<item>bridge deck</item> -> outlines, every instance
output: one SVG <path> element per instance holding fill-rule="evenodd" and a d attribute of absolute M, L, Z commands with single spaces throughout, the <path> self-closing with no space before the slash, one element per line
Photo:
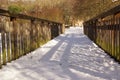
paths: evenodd
<path fill-rule="evenodd" d="M 120 65 L 118 64 L 105 53 L 104 52 L 104 51 L 99 48 L 83 34 L 82 29 L 77 27 L 75 28 L 72 27 L 68 29 L 67 28 L 65 34 L 63 34 L 52 40 L 38 49 L 23 57 L 11 63 L 9 63 L 0 70 L 0 80 L 119 80 L 120 72 Z"/>

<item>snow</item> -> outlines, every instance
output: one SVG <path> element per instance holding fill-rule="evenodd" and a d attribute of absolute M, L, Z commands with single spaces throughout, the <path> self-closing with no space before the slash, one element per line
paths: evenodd
<path fill-rule="evenodd" d="M 12 63 L 7 63 L 7 65 L 3 67 L 0 71 L 0 80 L 120 80 L 119 75 L 120 77 L 120 65 L 112 59 L 101 49 L 94 43 L 90 40 L 89 41 L 88 37 L 83 34 L 83 29 L 79 27 L 72 27 L 68 29 L 67 28 L 65 34 L 62 34 L 56 38 L 50 41 L 41 47 L 30 53 L 20 58 L 15 61 L 10 62 Z"/>

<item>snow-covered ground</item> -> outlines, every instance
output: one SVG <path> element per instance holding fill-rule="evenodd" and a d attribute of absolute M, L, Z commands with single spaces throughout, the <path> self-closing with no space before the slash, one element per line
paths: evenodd
<path fill-rule="evenodd" d="M 25 56 L 10 63 L 9 63 L 0 70 L 0 80 L 120 80 L 120 65 L 118 64 L 105 53 L 104 52 L 104 51 L 99 48 L 83 34 L 83 29 L 79 27 L 74 28 L 72 27 L 68 29 L 67 28 L 65 34 L 63 34 L 54 39 L 50 41 L 46 44 L 36 50 Z"/>

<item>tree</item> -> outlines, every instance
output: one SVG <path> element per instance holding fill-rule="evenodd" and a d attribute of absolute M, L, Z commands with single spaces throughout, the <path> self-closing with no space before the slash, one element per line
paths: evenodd
<path fill-rule="evenodd" d="M 96 16 L 114 7 L 120 4 L 120 1 L 113 2 L 109 0 L 92 0 L 92 3 L 91 0 L 76 0 L 76 2 L 75 2 L 73 10 L 75 18 L 78 18 L 83 20 L 87 20 Z"/>
<path fill-rule="evenodd" d="M 21 13 L 32 16 L 41 18 L 48 19 L 50 20 L 63 22 L 67 24 L 71 24 L 71 21 L 79 19 L 83 20 L 87 20 L 96 16 L 110 9 L 115 6 L 119 5 L 120 4 L 120 0 L 113 2 L 109 0 L 91 0 L 93 1 L 89 0 L 34 0 L 34 2 L 29 0 L 30 1 L 19 0 L 15 1 L 17 0 L 11 2 L 10 0 L 9 1 L 7 0 L 1 0 L 1 3 L 0 4 L 5 5 L 3 6 L 8 7 L 9 10 L 14 12 L 17 13 L 21 12 Z M 21 7 L 22 9 L 22 10 L 20 9 Z M 14 5 L 16 6 L 13 6 Z"/>

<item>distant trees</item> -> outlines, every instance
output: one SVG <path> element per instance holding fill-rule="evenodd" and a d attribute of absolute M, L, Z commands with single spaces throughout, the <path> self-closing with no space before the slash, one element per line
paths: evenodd
<path fill-rule="evenodd" d="M 110 9 L 111 8 L 115 6 L 120 4 L 120 0 L 114 2 L 111 0 L 91 0 L 93 1 L 89 0 L 28 0 L 30 1 L 24 0 L 26 1 L 22 0 L 13 0 L 15 1 L 7 0 L 0 0 L 0 7 L 3 8 L 10 10 L 10 12 L 12 12 L 16 13 L 21 12 L 21 13 L 37 17 L 51 20 L 61 22 L 63 22 L 67 24 L 72 24 L 72 22 L 78 19 L 87 20 L 98 15 L 103 12 Z"/>
<path fill-rule="evenodd" d="M 118 0 L 114 2 L 111 0 L 91 0 L 93 1 L 89 0 L 74 0 L 77 2 L 75 2 L 73 10 L 74 10 L 74 15 L 75 17 L 83 20 L 87 20 L 96 16 L 110 9 L 115 6 L 120 5 L 120 0 Z"/>

